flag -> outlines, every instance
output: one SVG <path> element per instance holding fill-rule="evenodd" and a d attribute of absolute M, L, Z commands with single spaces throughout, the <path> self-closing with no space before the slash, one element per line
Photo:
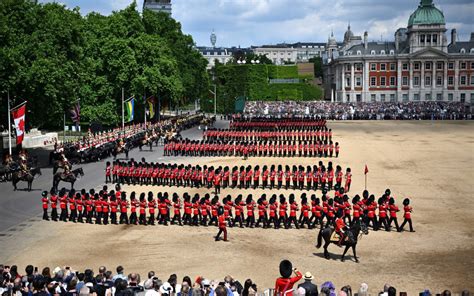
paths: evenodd
<path fill-rule="evenodd" d="M 20 107 L 12 111 L 12 118 L 13 116 L 16 132 L 17 138 L 16 142 L 18 146 L 21 144 L 23 140 L 25 131 L 25 120 L 26 106 L 25 104 Z"/>
<path fill-rule="evenodd" d="M 369 171 L 367 165 L 365 165 L 364 175 L 365 174 L 366 175 Z"/>
<path fill-rule="evenodd" d="M 146 100 L 147 101 L 149 114 L 150 119 L 153 119 L 155 116 L 155 99 L 153 95 Z"/>
<path fill-rule="evenodd" d="M 76 124 L 77 127 L 80 123 L 80 102 L 78 101 L 74 107 L 70 110 L 71 117 L 72 121 Z"/>
<path fill-rule="evenodd" d="M 134 120 L 134 104 L 135 100 L 136 99 L 132 98 L 123 104 L 125 104 L 125 122 L 130 122 Z"/>

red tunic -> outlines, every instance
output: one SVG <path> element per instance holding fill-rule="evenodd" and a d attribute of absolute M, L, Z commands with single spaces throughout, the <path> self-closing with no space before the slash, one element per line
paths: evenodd
<path fill-rule="evenodd" d="M 299 281 L 302 277 L 302 276 L 301 272 L 297 271 L 296 272 L 296 276 L 291 278 L 278 278 L 276 281 L 275 285 L 274 296 L 281 295 L 291 296 L 293 295 L 292 291 L 285 294 L 286 291 L 292 290 L 295 283 Z"/>

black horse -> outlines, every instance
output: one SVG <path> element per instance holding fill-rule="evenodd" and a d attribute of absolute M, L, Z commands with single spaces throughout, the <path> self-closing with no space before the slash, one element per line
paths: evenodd
<path fill-rule="evenodd" d="M 59 172 L 54 175 L 53 180 L 53 187 L 56 191 L 58 188 L 59 182 L 61 181 L 69 183 L 71 183 L 71 190 L 74 189 L 74 184 L 78 178 L 84 176 L 83 168 L 79 168 L 72 171 L 71 170 L 71 174 L 66 175 L 66 176 L 62 173 Z"/>
<path fill-rule="evenodd" d="M 341 243 L 345 248 L 340 261 L 344 262 L 345 255 L 349 248 L 352 248 L 355 262 L 359 262 L 358 258 L 356 254 L 356 248 L 359 237 L 360 232 L 366 235 L 368 234 L 368 229 L 365 223 L 355 222 L 345 233 L 347 238 Z M 321 229 L 318 235 L 316 248 L 320 248 L 322 244 L 323 237 L 325 242 L 324 245 L 324 257 L 327 259 L 331 258 L 327 249 L 331 243 L 337 244 L 337 242 L 329 240 L 331 237 L 334 230 L 330 227 L 326 227 Z"/>
<path fill-rule="evenodd" d="M 24 174 L 20 172 L 19 171 L 12 174 L 12 183 L 16 192 L 17 188 L 17 184 L 19 181 L 23 181 L 27 182 L 28 185 L 27 190 L 30 191 L 32 190 L 32 186 L 33 180 L 34 180 L 36 175 L 41 175 L 41 171 L 40 168 L 32 168 L 29 173 Z"/>

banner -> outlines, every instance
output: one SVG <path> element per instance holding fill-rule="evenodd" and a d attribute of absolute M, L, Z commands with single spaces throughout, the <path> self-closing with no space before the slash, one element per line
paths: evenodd
<path fill-rule="evenodd" d="M 155 115 L 155 99 L 153 95 L 146 100 L 147 101 L 149 114 L 150 119 L 154 119 Z"/>
<path fill-rule="evenodd" d="M 132 99 L 124 103 L 125 105 L 125 122 L 130 122 L 134 120 L 134 104 L 135 100 L 133 97 Z"/>
<path fill-rule="evenodd" d="M 26 106 L 25 104 L 15 110 L 12 111 L 12 116 L 14 120 L 14 123 L 16 131 L 17 138 L 16 142 L 18 146 L 21 144 L 23 140 L 25 131 L 25 120 Z"/>
<path fill-rule="evenodd" d="M 76 124 L 77 127 L 80 123 L 80 102 L 78 101 L 74 107 L 70 110 L 71 117 L 72 121 Z"/>

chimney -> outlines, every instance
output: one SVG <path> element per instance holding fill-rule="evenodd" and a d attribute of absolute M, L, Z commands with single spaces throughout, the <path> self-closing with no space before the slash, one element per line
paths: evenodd
<path fill-rule="evenodd" d="M 365 31 L 364 36 L 364 47 L 366 51 L 368 48 L 368 33 L 369 32 Z"/>
<path fill-rule="evenodd" d="M 451 44 L 454 45 L 456 44 L 457 37 L 457 33 L 456 29 L 452 29 L 451 34 Z"/>

